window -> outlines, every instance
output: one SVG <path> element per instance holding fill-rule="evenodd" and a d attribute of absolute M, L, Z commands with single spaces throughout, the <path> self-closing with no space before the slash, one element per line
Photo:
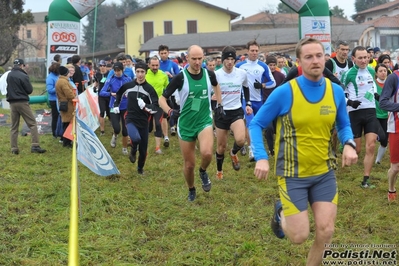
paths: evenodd
<path fill-rule="evenodd" d="M 197 21 L 193 20 L 188 20 L 187 23 L 187 33 L 197 33 Z"/>
<path fill-rule="evenodd" d="M 27 30 L 26 33 L 26 37 L 27 39 L 31 39 L 32 37 L 31 30 Z"/>
<path fill-rule="evenodd" d="M 164 34 L 173 34 L 172 25 L 172 21 L 164 21 Z"/>
<path fill-rule="evenodd" d="M 148 41 L 149 40 L 154 37 L 154 31 L 153 22 L 145 22 L 143 23 L 144 31 L 144 43 Z"/>

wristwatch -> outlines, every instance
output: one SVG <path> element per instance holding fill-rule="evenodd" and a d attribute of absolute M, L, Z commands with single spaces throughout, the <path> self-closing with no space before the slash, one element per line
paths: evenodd
<path fill-rule="evenodd" d="M 251 101 L 247 101 L 246 103 L 246 107 L 247 106 L 251 107 L 252 105 Z"/>
<path fill-rule="evenodd" d="M 356 144 L 354 140 L 352 139 L 347 140 L 344 144 L 344 145 L 348 145 L 352 147 L 352 148 L 356 150 Z"/>

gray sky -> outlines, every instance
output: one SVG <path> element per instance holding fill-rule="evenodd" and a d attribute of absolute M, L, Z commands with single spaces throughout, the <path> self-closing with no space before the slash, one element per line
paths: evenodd
<path fill-rule="evenodd" d="M 280 1 L 281 0 L 263 0 L 265 1 L 254 0 L 201 0 L 211 4 L 216 5 L 222 8 L 228 8 L 232 11 L 241 14 L 241 16 L 247 17 L 255 14 L 265 9 L 269 9 L 276 8 Z M 32 12 L 39 12 L 48 11 L 49 6 L 53 0 L 25 0 L 24 10 L 31 9 Z M 345 14 L 349 19 L 355 12 L 354 4 L 356 0 L 329 0 L 329 6 L 332 7 L 338 5 L 340 8 L 345 10 Z M 113 2 L 118 3 L 121 1 L 119 0 L 107 0 L 103 3 L 109 4 Z"/>

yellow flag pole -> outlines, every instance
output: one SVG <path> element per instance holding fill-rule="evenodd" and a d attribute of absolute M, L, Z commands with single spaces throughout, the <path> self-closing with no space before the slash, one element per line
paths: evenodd
<path fill-rule="evenodd" d="M 68 266 L 79 266 L 79 255 L 78 232 L 78 188 L 77 165 L 76 138 L 76 115 L 74 115 L 72 122 L 73 123 L 72 130 L 73 137 L 72 160 L 71 179 L 70 202 L 70 217 L 69 240 Z M 73 99 L 74 110 L 76 110 L 77 99 Z"/>

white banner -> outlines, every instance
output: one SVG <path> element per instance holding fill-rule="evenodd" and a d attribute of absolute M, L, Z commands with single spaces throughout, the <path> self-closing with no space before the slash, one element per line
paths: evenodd
<path fill-rule="evenodd" d="M 61 65 L 65 65 L 67 61 L 67 58 L 79 53 L 80 33 L 80 22 L 64 21 L 48 21 L 47 57 L 47 69 L 51 64 L 55 55 L 58 54 L 61 56 L 62 61 Z"/>
<path fill-rule="evenodd" d="M 331 54 L 331 25 L 329 16 L 317 16 L 313 17 L 301 17 L 301 38 L 309 37 L 310 38 L 314 38 L 320 40 L 325 48 L 325 52 Z"/>

